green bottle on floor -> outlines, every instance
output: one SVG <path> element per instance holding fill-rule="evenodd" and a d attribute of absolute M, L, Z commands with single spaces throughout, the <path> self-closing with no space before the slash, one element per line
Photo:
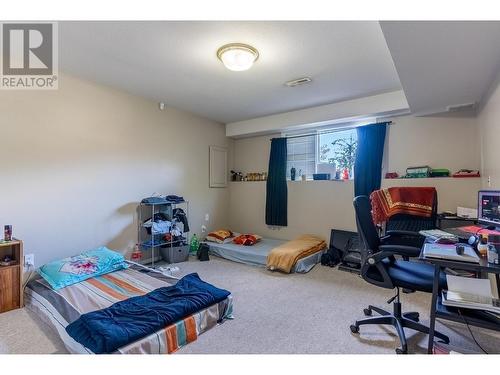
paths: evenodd
<path fill-rule="evenodd" d="M 195 233 L 194 235 L 193 233 L 193 237 L 191 238 L 190 245 L 190 253 L 192 254 L 196 254 L 198 250 L 199 245 L 199 241 Z"/>

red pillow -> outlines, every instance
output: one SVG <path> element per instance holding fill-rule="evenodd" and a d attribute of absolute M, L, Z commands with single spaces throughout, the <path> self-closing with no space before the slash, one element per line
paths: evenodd
<path fill-rule="evenodd" d="M 243 234 L 239 236 L 238 236 L 233 239 L 233 243 L 240 245 L 248 246 L 252 246 L 253 245 L 262 239 L 262 237 L 257 235 L 251 234 Z"/>

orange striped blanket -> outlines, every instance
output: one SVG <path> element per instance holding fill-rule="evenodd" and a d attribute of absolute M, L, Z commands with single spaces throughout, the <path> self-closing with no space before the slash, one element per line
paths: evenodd
<path fill-rule="evenodd" d="M 322 250 L 326 247 L 326 243 L 323 239 L 313 235 L 303 235 L 293 240 L 285 243 L 271 250 L 267 258 L 267 268 L 271 270 L 278 270 L 283 272 L 290 273 L 293 267 L 298 260 Z"/>

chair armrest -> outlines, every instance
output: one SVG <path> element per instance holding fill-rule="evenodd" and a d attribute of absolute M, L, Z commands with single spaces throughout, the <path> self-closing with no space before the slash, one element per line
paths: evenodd
<path fill-rule="evenodd" d="M 400 230 L 390 230 L 386 232 L 387 237 L 388 236 L 406 236 L 423 237 L 420 233 L 412 231 Z"/>
<path fill-rule="evenodd" d="M 400 255 L 406 257 L 417 257 L 420 255 L 421 249 L 416 247 L 411 246 L 399 245 L 380 245 L 379 248 L 381 253 L 390 253 L 390 255 Z"/>

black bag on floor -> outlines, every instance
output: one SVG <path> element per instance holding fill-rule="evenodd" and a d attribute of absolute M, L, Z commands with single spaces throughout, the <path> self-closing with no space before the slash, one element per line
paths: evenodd
<path fill-rule="evenodd" d="M 335 230 L 331 230 L 331 233 L 329 247 L 327 251 L 321 256 L 321 264 L 327 266 L 334 267 L 339 263 L 340 263 L 342 256 L 342 250 L 335 246 L 335 245 L 333 241 L 334 235 Z"/>
<path fill-rule="evenodd" d="M 331 232 L 329 247 L 328 251 L 321 256 L 321 264 L 333 267 L 340 263 L 345 266 L 356 269 L 360 267 L 361 260 L 359 246 L 359 235 L 355 232 L 332 229 Z"/>
<path fill-rule="evenodd" d="M 203 261 L 208 261 L 210 260 L 209 255 L 209 246 L 205 243 L 201 243 L 198 248 L 197 252 L 197 256 L 198 260 Z"/>

